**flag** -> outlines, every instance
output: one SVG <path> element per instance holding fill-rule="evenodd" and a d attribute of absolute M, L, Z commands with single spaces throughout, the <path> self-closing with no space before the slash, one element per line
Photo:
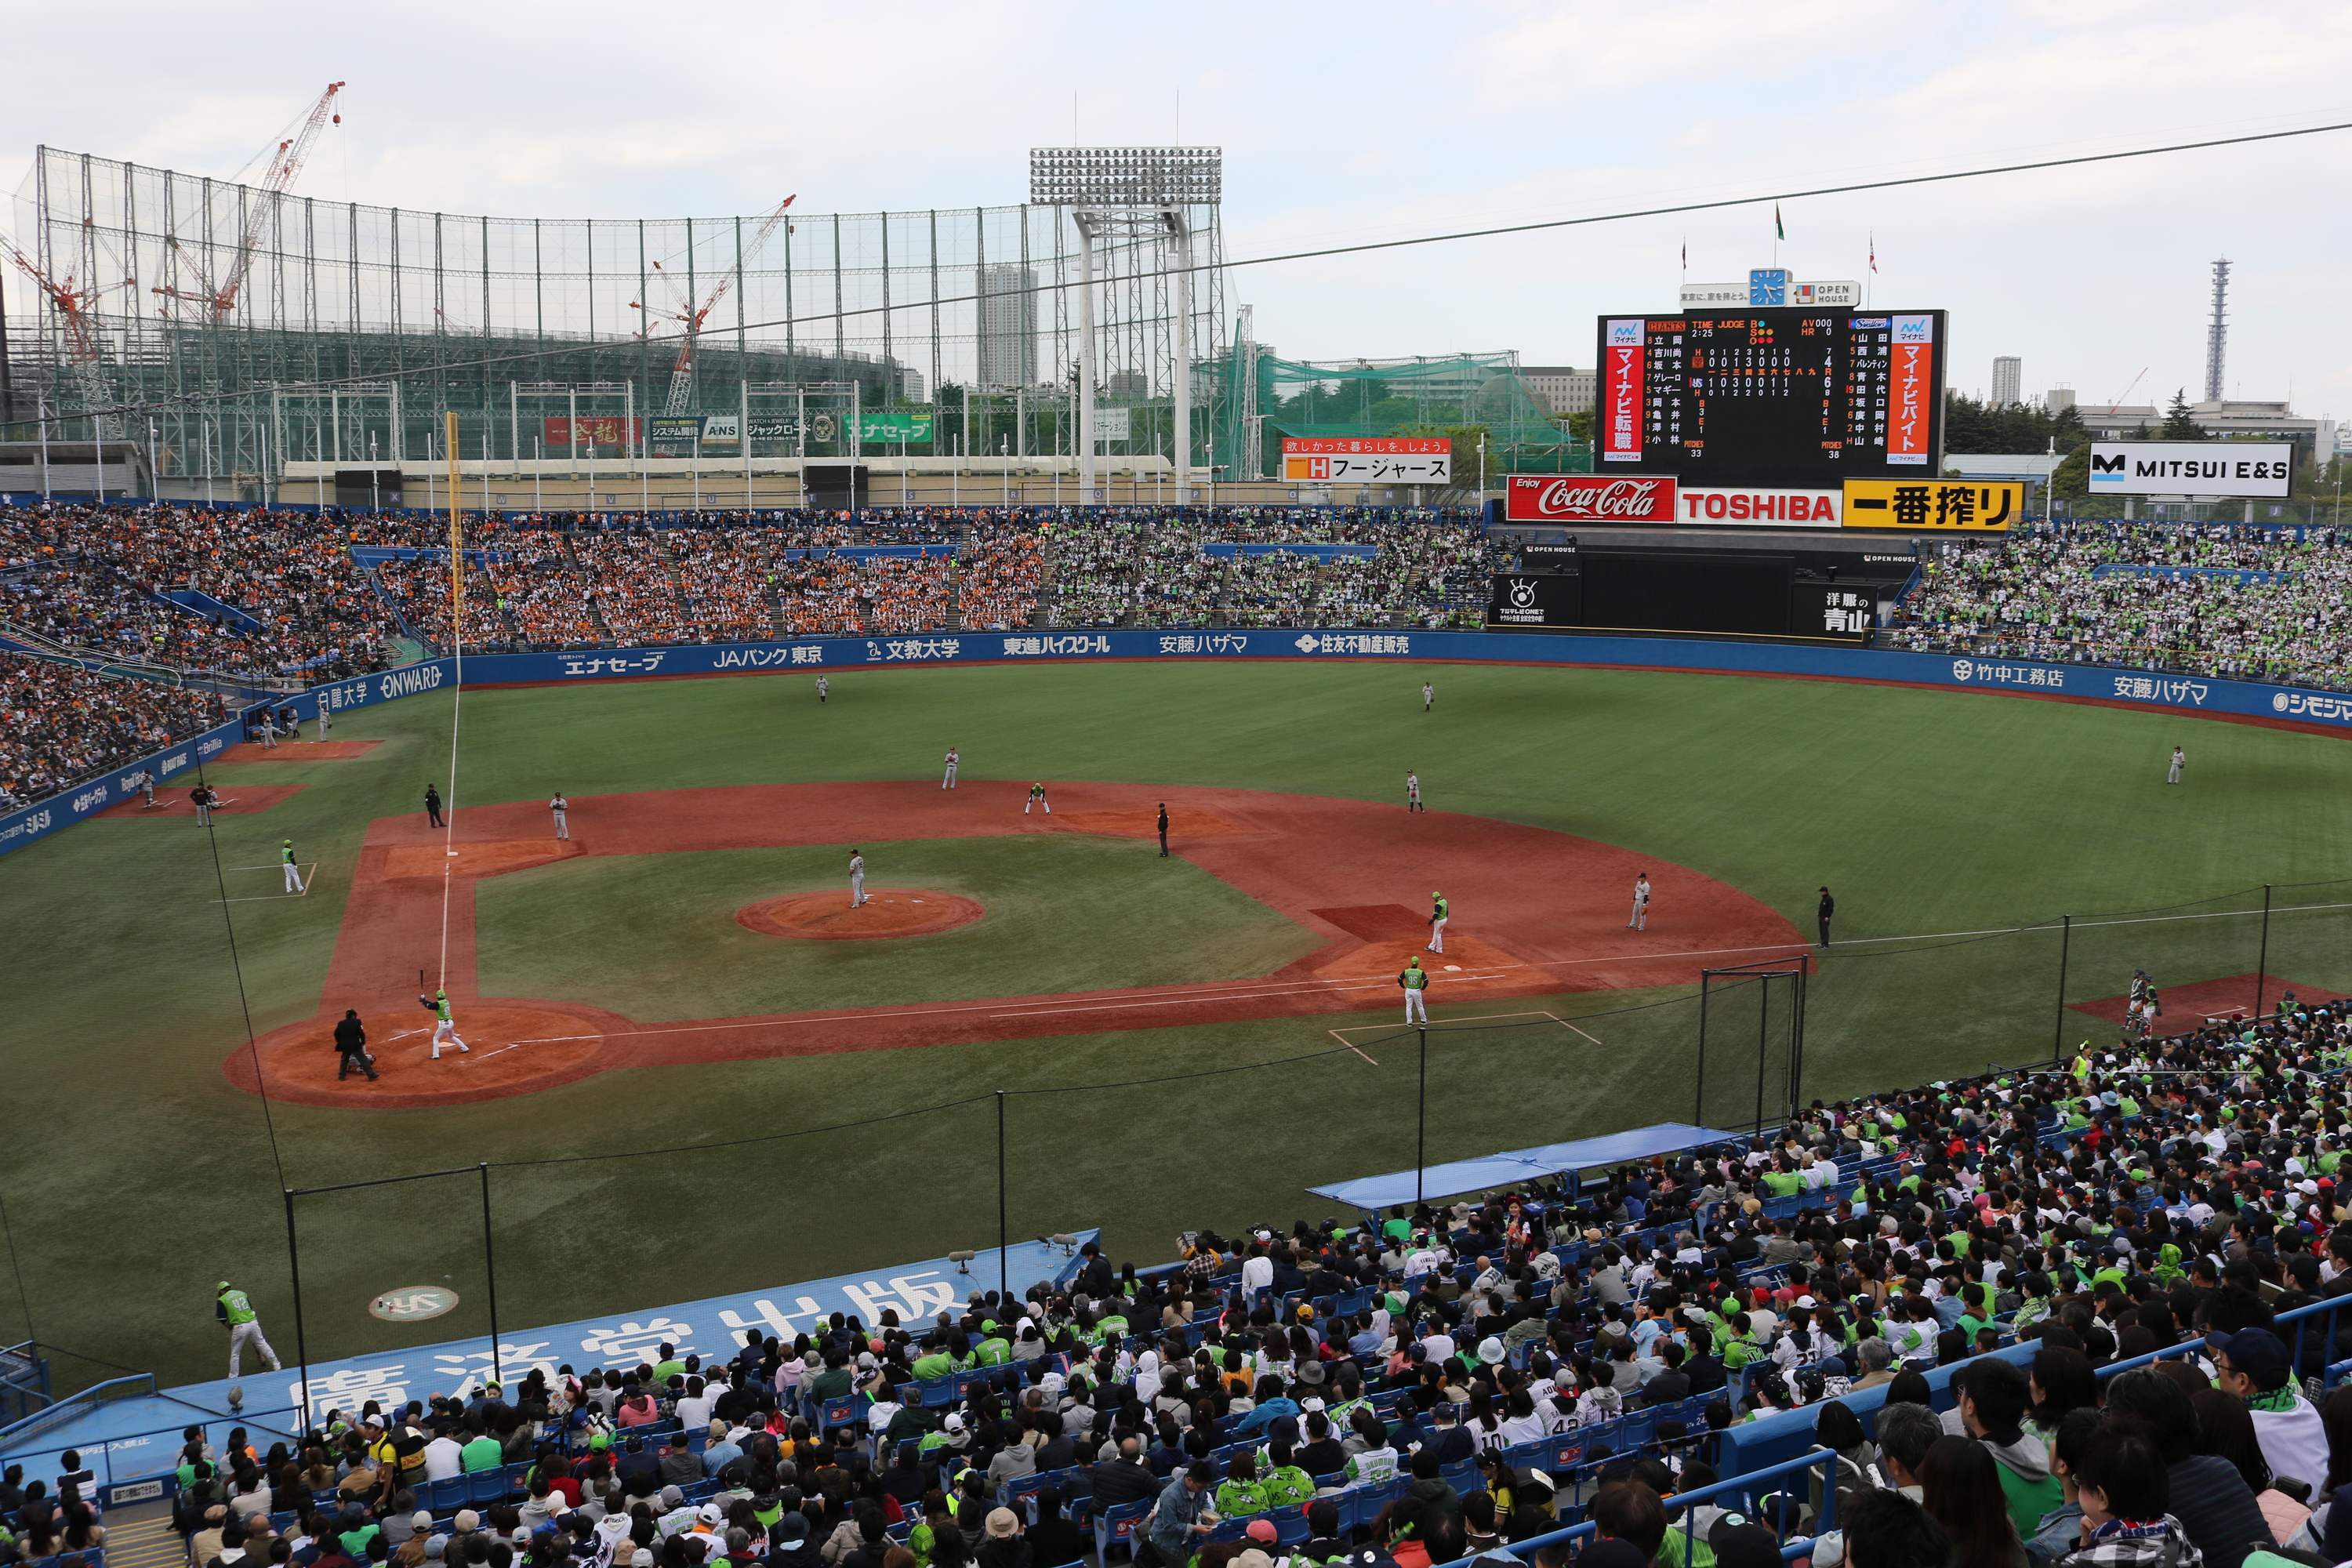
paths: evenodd
<path fill-rule="evenodd" d="M 1687 268 L 1687 244 L 1686 239 L 1682 243 L 1681 255 L 1681 268 L 1686 274 Z"/>
<path fill-rule="evenodd" d="M 1785 241 L 1785 229 L 1781 217 L 1780 209 L 1776 202 L 1775 208 L 1775 219 L 1776 239 Z"/>
<path fill-rule="evenodd" d="M 1874 233 L 1869 238 L 1869 271 L 1874 275 L 1877 270 L 1875 262 L 1874 241 Z"/>

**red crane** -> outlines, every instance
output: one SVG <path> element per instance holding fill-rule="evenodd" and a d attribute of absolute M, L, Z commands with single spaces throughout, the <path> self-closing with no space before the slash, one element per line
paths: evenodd
<path fill-rule="evenodd" d="M 79 288 L 71 273 L 59 279 L 52 279 L 35 258 L 13 243 L 5 243 L 8 258 L 37 284 L 57 313 L 62 332 L 68 371 L 79 387 L 85 408 L 94 411 L 111 407 L 117 400 L 114 390 L 105 373 L 101 351 L 89 318 L 104 289 Z M 100 438 L 120 437 L 121 431 L 119 415 L 99 416 Z M 129 287 L 129 280 L 112 287 Z"/>
<path fill-rule="evenodd" d="M 648 332 L 654 315 L 679 322 L 685 330 L 676 365 L 664 413 L 676 416 L 687 412 L 693 382 L 692 353 L 704 321 L 730 288 L 735 275 L 730 271 L 723 274 L 699 310 L 692 310 L 690 299 L 680 295 L 675 310 L 657 312 L 635 300 L 629 306 L 646 312 Z M 768 216 L 744 249 L 743 259 L 747 264 L 777 227 L 797 195 L 788 196 Z M 664 271 L 659 261 L 654 262 L 654 270 Z"/>
<path fill-rule="evenodd" d="M 329 122 L 340 124 L 341 117 L 331 107 L 344 82 L 331 82 L 294 132 L 279 142 L 258 187 L 265 197 L 248 204 L 247 219 L 226 273 L 216 283 L 210 276 L 198 254 L 172 236 L 167 243 L 195 279 L 200 288 L 154 287 L 151 292 L 205 307 L 209 325 L 225 324 L 233 312 L 248 274 L 268 218 L 278 199 L 289 190 L 318 137 Z"/>

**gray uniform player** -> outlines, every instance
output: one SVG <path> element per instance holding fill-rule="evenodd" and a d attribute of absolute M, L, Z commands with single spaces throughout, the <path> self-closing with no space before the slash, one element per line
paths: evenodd
<path fill-rule="evenodd" d="M 864 890 L 866 864 L 861 851 L 854 848 L 849 862 L 849 869 L 854 909 L 859 907 L 867 901 Z"/>
<path fill-rule="evenodd" d="M 945 754 L 945 768 L 942 784 L 943 789 L 950 790 L 955 789 L 959 764 L 959 755 L 957 750 L 951 746 Z"/>

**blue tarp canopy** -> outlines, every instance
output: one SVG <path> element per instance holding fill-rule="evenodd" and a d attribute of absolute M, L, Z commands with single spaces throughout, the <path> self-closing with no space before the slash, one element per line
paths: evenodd
<path fill-rule="evenodd" d="M 1423 1201 L 1438 1201 L 1482 1191 L 1528 1184 L 1546 1175 L 1620 1164 L 1694 1147 L 1744 1141 L 1744 1135 L 1687 1124 L 1667 1123 L 1599 1137 L 1501 1152 L 1488 1156 L 1308 1188 L 1311 1193 L 1366 1212 Z"/>

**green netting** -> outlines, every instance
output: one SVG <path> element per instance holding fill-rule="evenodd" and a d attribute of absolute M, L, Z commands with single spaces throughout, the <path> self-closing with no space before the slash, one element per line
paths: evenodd
<path fill-rule="evenodd" d="M 1239 478 L 1280 477 L 1281 438 L 1424 435 L 1454 437 L 1456 482 L 1475 483 L 1475 443 L 1485 434 L 1488 476 L 1515 471 L 1591 471 L 1591 443 L 1575 440 L 1520 377 L 1516 354 L 1507 353 L 1402 359 L 1303 362 L 1281 359 L 1259 344 L 1239 342 L 1221 363 L 1208 368 L 1218 383 L 1214 399 L 1221 425 L 1219 447 L 1241 457 Z"/>

